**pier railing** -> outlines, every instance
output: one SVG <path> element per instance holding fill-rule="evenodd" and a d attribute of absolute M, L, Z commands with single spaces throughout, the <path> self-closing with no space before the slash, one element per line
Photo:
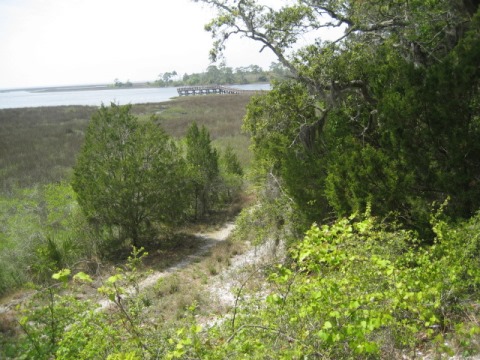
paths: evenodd
<path fill-rule="evenodd" d="M 177 88 L 177 93 L 178 91 L 179 96 L 201 95 L 216 94 L 253 94 L 263 91 L 261 90 L 246 90 L 233 88 L 220 85 L 208 85 L 206 86 L 191 86 L 181 87 Z"/>

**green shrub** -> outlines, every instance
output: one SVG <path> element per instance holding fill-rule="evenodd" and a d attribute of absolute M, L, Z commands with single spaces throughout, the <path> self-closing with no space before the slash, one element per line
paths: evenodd
<path fill-rule="evenodd" d="M 280 265 L 270 274 L 270 290 L 265 298 L 251 296 L 234 310 L 233 318 L 207 331 L 203 350 L 211 359 L 232 358 L 276 358 L 285 359 L 309 357 L 333 358 L 392 358 L 401 354 L 414 354 L 421 347 L 448 354 L 461 351 L 471 353 L 479 346 L 473 339 L 480 329 L 473 319 L 477 316 L 471 307 L 479 300 L 480 268 L 478 252 L 480 244 L 478 232 L 480 215 L 461 225 L 450 225 L 437 214 L 431 218 L 436 235 L 435 245 L 424 247 L 412 232 L 399 229 L 389 230 L 372 218 L 359 219 L 355 217 L 341 219 L 329 226 L 312 226 L 302 241 L 291 248 L 291 265 Z M 192 355 L 199 350 L 184 349 L 184 354 Z M 190 335 L 177 338 L 180 344 Z"/>
<path fill-rule="evenodd" d="M 34 280 L 39 281 L 49 280 L 52 273 L 64 267 L 71 267 L 81 260 L 93 258 L 97 255 L 98 242 L 96 238 L 91 235 L 91 230 L 80 211 L 70 184 L 61 183 L 38 186 L 28 189 L 19 189 L 10 195 L 0 196 L 0 215 L 2 230 L 0 234 L 0 295 L 28 281 Z"/>
<path fill-rule="evenodd" d="M 144 240 L 149 240 L 156 235 L 156 225 L 167 227 L 179 223 L 183 219 L 187 204 L 184 163 L 179 150 L 168 135 L 151 121 L 140 123 L 137 118 L 130 113 L 131 106 L 118 106 L 112 103 L 110 107 L 102 106 L 92 117 L 85 136 L 85 143 L 78 157 L 74 172 L 72 183 L 79 204 L 87 219 L 112 233 L 119 232 L 118 240 L 129 240 L 135 247 Z"/>

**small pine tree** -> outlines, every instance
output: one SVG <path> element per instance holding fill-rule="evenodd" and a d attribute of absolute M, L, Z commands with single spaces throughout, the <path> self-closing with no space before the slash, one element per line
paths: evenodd
<path fill-rule="evenodd" d="M 188 129 L 186 137 L 186 158 L 189 171 L 189 177 L 193 190 L 193 200 L 194 218 L 197 219 L 199 215 L 205 215 L 210 209 L 215 200 L 216 192 L 216 185 L 219 177 L 218 154 L 217 150 L 212 147 L 211 142 L 210 135 L 207 129 L 203 125 L 200 129 L 194 121 Z"/>
<path fill-rule="evenodd" d="M 241 165 L 236 154 L 231 146 L 232 145 L 227 145 L 227 146 L 224 153 L 222 157 L 222 164 L 224 169 L 226 173 L 231 174 L 240 175 L 238 176 L 243 176 L 243 170 Z"/>
<path fill-rule="evenodd" d="M 223 193 L 225 198 L 224 199 L 225 202 L 231 202 L 235 194 L 239 192 L 242 187 L 243 181 L 243 170 L 235 152 L 232 147 L 228 145 L 225 150 L 221 158 L 221 169 L 223 185 L 224 189 Z"/>

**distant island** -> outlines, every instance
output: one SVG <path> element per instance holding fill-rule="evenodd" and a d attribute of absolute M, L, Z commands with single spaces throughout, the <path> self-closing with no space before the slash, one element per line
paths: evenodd
<path fill-rule="evenodd" d="M 209 66 L 205 72 L 179 75 L 175 70 L 160 73 L 157 79 L 151 82 L 146 81 L 142 82 L 121 81 L 117 78 L 111 84 L 90 84 L 76 85 L 54 86 L 30 87 L 10 89 L 1 89 L 0 92 L 25 91 L 37 93 L 50 92 L 85 91 L 113 89 L 140 88 L 169 87 L 191 86 L 214 85 L 252 84 L 257 83 L 266 83 L 275 78 L 283 78 L 289 75 L 288 70 L 279 63 L 272 63 L 267 71 L 256 65 L 252 65 L 245 67 L 234 68 L 222 66 L 218 67 L 214 65 Z"/>

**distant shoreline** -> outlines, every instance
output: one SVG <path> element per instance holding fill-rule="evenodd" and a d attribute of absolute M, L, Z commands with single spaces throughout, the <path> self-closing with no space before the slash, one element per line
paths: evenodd
<path fill-rule="evenodd" d="M 156 86 L 152 83 L 148 82 L 138 82 L 136 83 L 132 83 L 128 86 L 115 86 L 112 84 L 101 84 L 79 85 L 52 86 L 38 87 L 17 88 L 5 89 L 0 89 L 0 93 L 15 92 L 21 92 L 21 91 L 33 93 L 65 92 L 85 91 L 110 90 L 140 89 L 145 88 L 167 88 L 160 86 Z M 256 82 L 258 83 L 236 84 L 227 84 L 227 86 L 244 85 L 261 84 L 265 84 L 269 82 Z M 184 86 L 186 85 L 172 85 L 168 87 L 175 87 Z M 204 86 L 199 84 L 193 86 Z"/>
<path fill-rule="evenodd" d="M 80 85 L 58 86 L 33 87 L 23 88 L 1 89 L 0 93 L 20 91 L 25 91 L 34 93 L 53 92 L 79 91 L 84 91 L 107 90 L 116 90 L 138 88 L 148 88 L 153 87 L 147 82 L 142 82 L 140 83 L 134 83 L 130 86 L 120 87 L 116 87 L 111 84 L 100 84 Z"/>

